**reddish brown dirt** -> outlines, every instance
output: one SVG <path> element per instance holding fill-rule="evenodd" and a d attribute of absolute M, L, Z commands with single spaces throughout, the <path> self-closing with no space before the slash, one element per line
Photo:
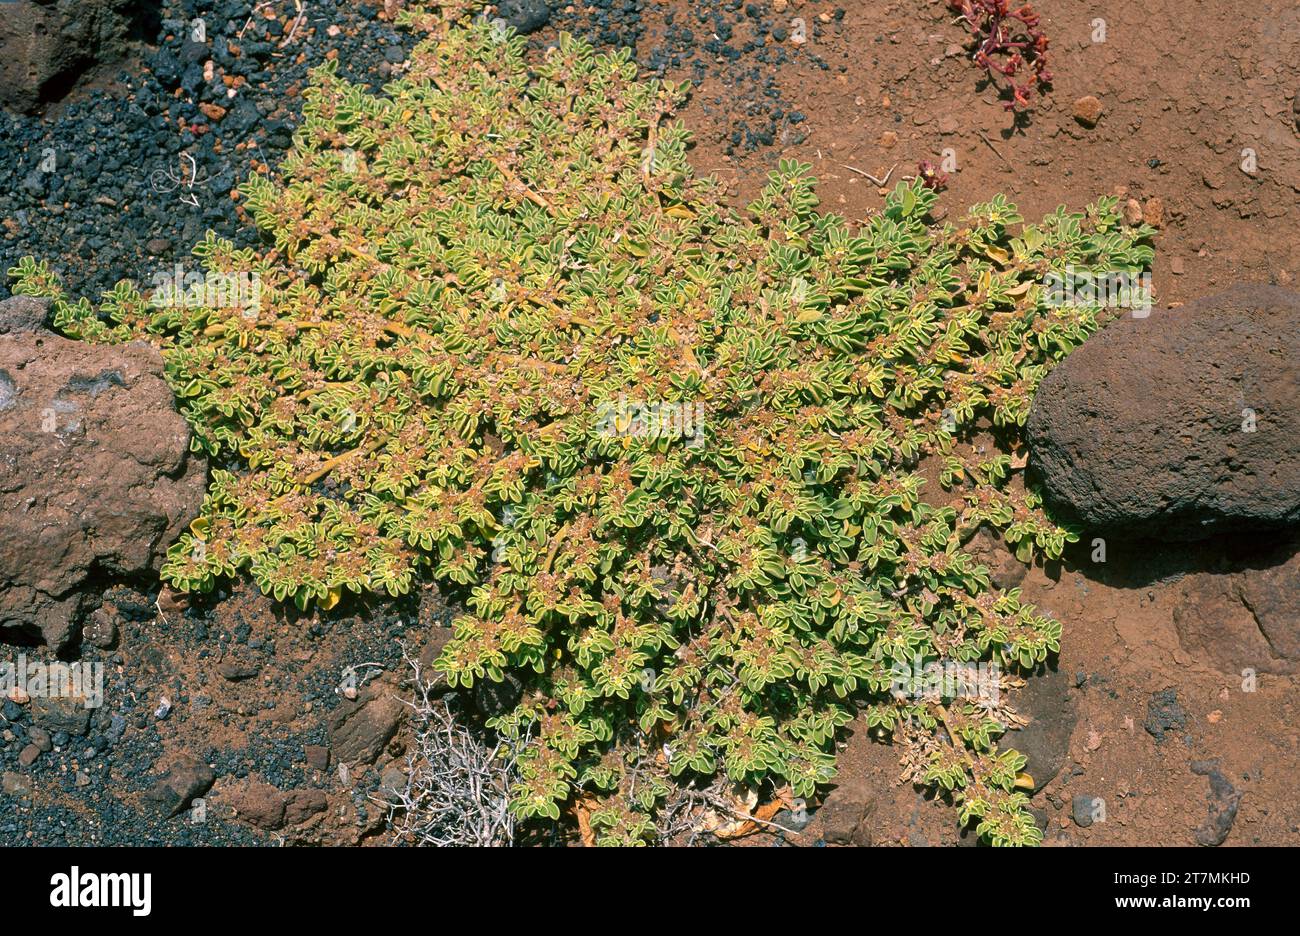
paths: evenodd
<path fill-rule="evenodd" d="M 787 99 L 807 114 L 803 142 L 730 159 L 716 118 L 697 105 L 681 115 L 696 134 L 695 165 L 732 181 L 739 196 L 752 196 L 779 158 L 796 158 L 814 166 L 825 208 L 859 219 L 883 203 L 879 189 L 846 165 L 880 178 L 893 166 L 895 177 L 913 173 L 921 159 L 939 164 L 948 148 L 958 161 L 943 202 L 953 215 L 1001 191 L 1017 204 L 1026 218 L 1037 218 L 1063 204 L 1076 209 L 1105 194 L 1163 202 L 1163 220 L 1153 275 L 1158 299 L 1175 304 L 1238 281 L 1290 284 L 1300 275 L 1300 242 L 1277 233 L 1293 229 L 1300 218 L 1300 136 L 1294 102 L 1300 90 L 1300 9 L 1290 0 L 1262 0 L 1245 15 L 1231 4 L 1162 0 L 1136 5 L 1110 0 L 1084 4 L 1069 0 L 1037 3 L 1049 39 L 1053 87 L 1019 128 L 962 49 L 965 34 L 938 0 L 824 2 L 792 0 L 784 16 L 811 20 L 842 5 L 846 16 L 825 25 L 807 47 L 831 65 L 826 72 L 798 60 L 779 69 L 766 66 Z M 1089 94 L 1099 99 L 1104 111 L 1095 129 L 1084 128 L 1072 116 L 1074 101 Z M 710 78 L 695 96 L 706 103 L 727 92 L 724 86 Z M 1243 149 L 1255 150 L 1257 169 L 1252 176 L 1241 170 Z M 1105 20 L 1105 43 L 1092 42 L 1093 20 Z M 657 43 L 653 17 L 642 45 Z M 682 15 L 690 3 L 670 4 Z"/>

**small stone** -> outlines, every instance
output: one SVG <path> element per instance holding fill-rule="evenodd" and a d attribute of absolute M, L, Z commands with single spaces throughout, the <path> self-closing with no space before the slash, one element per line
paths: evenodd
<path fill-rule="evenodd" d="M 1143 208 L 1143 220 L 1149 225 L 1153 227 L 1159 228 L 1163 226 L 1164 208 L 1162 199 L 1158 197 L 1151 197 L 1146 202 Z"/>
<path fill-rule="evenodd" d="M 1143 209 L 1141 204 L 1135 199 L 1131 198 L 1126 201 L 1122 210 L 1123 219 L 1125 223 L 1130 226 L 1137 226 L 1143 221 Z"/>
<path fill-rule="evenodd" d="M 283 825 L 287 798 L 277 787 L 264 783 L 253 783 L 231 794 L 230 803 L 240 819 L 260 829 L 269 830 L 280 829 Z"/>
<path fill-rule="evenodd" d="M 784 13 L 788 8 L 788 0 L 773 0 L 772 9 L 774 13 Z"/>
<path fill-rule="evenodd" d="M 0 792 L 13 797 L 26 797 L 31 795 L 32 787 L 29 780 L 21 774 L 7 770 L 0 777 Z"/>
<path fill-rule="evenodd" d="M 285 813 L 285 824 L 289 826 L 296 825 L 319 813 L 324 812 L 328 807 L 328 801 L 324 791 L 316 789 L 289 790 Z"/>
<path fill-rule="evenodd" d="M 813 816 L 807 809 L 802 809 L 797 812 L 786 809 L 782 809 L 774 815 L 771 821 L 776 825 L 790 832 L 800 832 L 809 825 L 812 820 Z"/>
<path fill-rule="evenodd" d="M 1218 760 L 1195 760 L 1188 765 L 1194 774 L 1207 777 L 1210 787 L 1207 799 L 1207 818 L 1194 832 L 1194 839 L 1199 845 L 1213 847 L 1222 844 L 1232 829 L 1243 794 L 1218 770 Z"/>
<path fill-rule="evenodd" d="M 1171 257 L 1170 266 L 1171 272 L 1175 275 L 1183 275 L 1185 271 L 1184 259 L 1178 256 Z"/>
<path fill-rule="evenodd" d="M 26 767 L 31 766 L 39 757 L 41 753 L 41 749 L 34 744 L 28 744 L 21 751 L 18 759 L 21 766 Z"/>
<path fill-rule="evenodd" d="M 28 740 L 42 752 L 48 752 L 52 750 L 53 746 L 50 734 L 44 728 L 33 726 L 28 731 Z"/>
<path fill-rule="evenodd" d="M 1102 104 L 1096 96 L 1088 95 L 1075 100 L 1073 107 L 1073 115 L 1075 120 L 1084 126 L 1090 128 L 1095 127 L 1103 111 Z"/>
<path fill-rule="evenodd" d="M 380 753 L 396 733 L 406 709 L 393 693 L 392 687 L 385 683 L 377 682 L 366 686 L 355 701 L 350 700 L 340 705 L 330 724 L 330 745 L 333 759 L 340 762 L 373 764 Z"/>
<path fill-rule="evenodd" d="M 156 604 L 164 615 L 178 615 L 184 612 L 189 606 L 188 596 L 173 589 L 169 586 L 164 586 L 159 593 Z"/>
<path fill-rule="evenodd" d="M 119 613 L 114 605 L 104 605 L 94 611 L 83 626 L 83 639 L 101 649 L 110 649 L 115 645 L 118 635 L 118 623 Z"/>
<path fill-rule="evenodd" d="M 232 661 L 227 661 L 217 665 L 218 672 L 224 679 L 234 682 L 246 680 L 257 676 L 260 671 L 258 666 L 250 664 L 243 664 Z"/>
<path fill-rule="evenodd" d="M 496 3 L 498 15 L 505 20 L 509 25 L 522 34 L 529 34 L 538 30 L 548 23 L 552 14 L 549 4 L 543 0 L 500 0 Z"/>
<path fill-rule="evenodd" d="M 872 846 L 872 820 L 876 807 L 875 801 L 862 790 L 845 790 L 837 789 L 828 796 L 825 802 L 817 811 L 817 816 L 822 822 L 822 835 L 826 842 L 837 845 L 852 845 L 860 847 Z"/>
<path fill-rule="evenodd" d="M 85 735 L 88 731 L 91 714 L 82 699 L 62 697 L 40 697 L 33 700 L 32 707 L 32 719 L 35 724 L 55 734 L 56 738 L 60 735 Z"/>
<path fill-rule="evenodd" d="M 381 773 L 381 790 L 391 797 L 405 793 L 407 782 L 406 774 L 396 766 L 389 766 Z"/>
<path fill-rule="evenodd" d="M 330 751 L 328 747 L 321 745 L 305 745 L 304 750 L 306 760 L 309 766 L 316 770 L 324 771 L 328 769 L 330 761 Z"/>
<path fill-rule="evenodd" d="M 898 143 L 898 134 L 892 131 L 886 131 L 881 135 L 880 145 L 885 148 L 891 148 Z"/>
<path fill-rule="evenodd" d="M 1176 689 L 1170 687 L 1152 694 L 1147 707 L 1147 718 L 1143 726 L 1155 740 L 1158 745 L 1166 740 L 1167 735 L 1184 730 L 1186 726 L 1186 713 L 1178 702 Z"/>
<path fill-rule="evenodd" d="M 207 765 L 190 756 L 185 756 L 171 767 L 165 776 L 156 782 L 154 786 L 143 794 L 143 798 L 154 805 L 164 816 L 173 817 L 180 814 L 195 797 L 201 796 L 211 788 L 216 778 L 215 772 Z"/>
<path fill-rule="evenodd" d="M 219 105 L 205 102 L 199 104 L 199 108 L 205 116 L 215 123 L 219 121 L 227 114 L 227 109 Z"/>
<path fill-rule="evenodd" d="M 1072 805 L 1072 817 L 1076 825 L 1082 828 L 1089 828 L 1094 822 L 1094 811 L 1096 800 L 1093 796 L 1081 794 L 1073 796 Z"/>

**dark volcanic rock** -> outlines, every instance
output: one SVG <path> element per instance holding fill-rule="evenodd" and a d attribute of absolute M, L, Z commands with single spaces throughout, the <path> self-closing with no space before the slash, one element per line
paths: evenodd
<path fill-rule="evenodd" d="M 1042 483 L 1050 506 L 1082 522 L 1090 531 L 1157 539 L 1196 540 L 1220 533 L 1279 529 L 1300 522 L 1300 293 L 1271 286 L 1245 286 L 1170 310 L 1155 310 L 1147 319 L 1121 318 L 1077 348 L 1045 378 L 1035 398 L 1027 426 L 1033 470 Z"/>
<path fill-rule="evenodd" d="M 1014 702 L 1017 711 L 1029 720 L 1027 725 L 1004 735 L 999 743 L 1004 748 L 1013 748 L 1027 757 L 1025 771 L 1033 778 L 1035 793 L 1056 777 L 1064 764 L 1077 718 L 1076 708 L 1070 696 L 1070 679 L 1061 669 L 1045 668 L 1041 674 L 1030 677 Z"/>
<path fill-rule="evenodd" d="M 86 735 L 92 715 L 83 698 L 39 696 L 32 699 L 32 720 L 34 724 L 53 734 L 61 732 L 76 736 Z"/>
<path fill-rule="evenodd" d="M 1155 740 L 1158 745 L 1164 742 L 1170 733 L 1185 730 L 1187 721 L 1186 713 L 1177 700 L 1177 691 L 1173 688 L 1166 688 L 1153 694 L 1148 702 L 1147 717 L 1144 723 L 1144 728 Z"/>
<path fill-rule="evenodd" d="M 156 571 L 167 548 L 200 509 L 206 483 L 206 466 L 189 453 L 189 430 L 164 379 L 159 353 L 147 344 L 91 345 L 39 330 L 0 335 L 0 632 L 12 628 L 39 636 L 56 651 L 69 644 L 92 596 L 89 579 Z M 9 305 L 0 302 L 0 321 Z"/>
<path fill-rule="evenodd" d="M 546 0 L 500 0 L 497 4 L 498 15 L 520 33 L 528 34 L 545 26 L 551 18 L 551 10 Z"/>
<path fill-rule="evenodd" d="M 215 772 L 207 765 L 191 757 L 185 757 L 172 766 L 168 773 L 143 795 L 144 799 L 168 817 L 179 815 L 196 797 L 200 797 L 211 788 L 216 778 Z"/>
<path fill-rule="evenodd" d="M 121 53 L 129 22 L 129 8 L 137 4 L 137 0 L 78 0 L 74 3 L 55 3 L 50 0 L 6 0 L 0 8 L 0 105 L 23 111 L 31 110 L 44 102 L 58 99 L 93 65 L 116 57 Z"/>

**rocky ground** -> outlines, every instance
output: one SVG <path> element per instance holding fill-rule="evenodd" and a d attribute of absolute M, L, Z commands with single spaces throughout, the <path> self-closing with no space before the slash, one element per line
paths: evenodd
<path fill-rule="evenodd" d="M 858 218 L 880 206 L 883 188 L 870 180 L 913 173 L 921 160 L 952 161 L 941 210 L 954 214 L 1000 190 L 1030 217 L 1112 192 L 1159 230 L 1154 278 L 1159 309 L 1120 359 L 1093 364 L 1063 387 L 1067 418 L 1103 372 L 1131 398 L 1095 407 L 1095 426 L 1049 434 L 1063 446 L 1104 441 L 1088 462 L 1119 472 L 1138 505 L 1156 482 L 1138 458 L 1181 450 L 1179 491 L 1245 522 L 1247 533 L 1188 540 L 1178 525 L 1114 525 L 1116 479 L 1078 484 L 1115 494 L 1091 520 L 1097 526 L 1062 563 L 1026 568 L 995 541 L 980 544 L 997 578 L 1066 623 L 1059 662 L 1027 683 L 1019 704 L 1029 723 L 1012 742 L 1028 753 L 1048 844 L 1297 844 L 1300 828 L 1293 778 L 1300 756 L 1294 688 L 1300 652 L 1300 568 L 1294 531 L 1297 359 L 1292 328 L 1271 345 L 1220 341 L 1233 301 L 1184 305 L 1242 282 L 1294 285 L 1300 248 L 1286 232 L 1300 219 L 1300 15 L 1288 0 L 1263 0 L 1248 17 L 1207 4 L 1040 3 L 1052 45 L 1054 88 L 1026 120 L 1014 123 L 963 53 L 963 35 L 941 4 L 804 0 L 601 0 L 565 5 L 519 0 L 501 7 L 540 53 L 562 28 L 635 53 L 645 72 L 696 83 L 684 120 L 696 133 L 695 165 L 727 180 L 737 201 L 753 193 L 781 157 L 813 163 L 825 206 Z M 28 516 L 0 554 L 1 661 L 49 661 L 48 642 L 67 659 L 104 666 L 105 705 L 94 710 L 10 696 L 0 712 L 0 835 L 15 843 L 383 843 L 384 799 L 412 739 L 402 703 L 412 691 L 403 652 L 429 660 L 445 638 L 450 611 L 433 591 L 406 602 L 342 605 L 330 614 L 297 615 L 241 584 L 193 602 L 161 590 L 151 569 L 185 507 L 132 514 L 155 529 L 143 550 L 108 521 L 121 496 L 184 470 L 128 454 L 118 496 L 60 500 L 59 465 L 12 477 L 22 441 L 45 415 L 11 406 L 20 386 L 75 407 L 54 417 L 69 441 L 160 436 L 157 420 L 118 405 L 138 382 L 121 360 L 94 365 L 107 382 L 85 387 L 57 369 L 9 377 L 56 339 L 10 307 L 0 317 L 0 420 L 6 420 L 5 517 Z M 0 116 L 0 270 L 28 253 L 53 260 L 79 295 L 180 262 L 205 229 L 252 244 L 233 187 L 250 172 L 273 170 L 290 142 L 308 69 L 335 58 L 346 76 L 376 87 L 401 68 L 411 39 L 391 27 L 392 2 L 164 0 L 155 18 L 120 0 L 95 0 L 94 36 L 83 41 L 103 63 L 60 57 L 38 87 L 14 90 Z M 856 730 L 846 741 L 840 782 L 816 811 L 776 815 L 785 832 L 762 829 L 748 843 L 962 845 L 949 808 L 900 783 L 897 752 Z M 1194 313 L 1207 373 L 1232 361 L 1223 384 L 1189 382 L 1176 343 Z M 36 536 L 52 515 L 82 519 L 76 564 Z M 1168 428 L 1166 444 L 1148 446 L 1142 418 Z M 1229 434 L 1245 408 L 1256 412 L 1258 432 Z"/>

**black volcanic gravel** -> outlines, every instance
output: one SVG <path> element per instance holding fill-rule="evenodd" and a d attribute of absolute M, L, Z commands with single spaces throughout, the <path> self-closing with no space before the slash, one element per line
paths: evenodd
<path fill-rule="evenodd" d="M 250 16 L 255 5 L 247 0 L 166 0 L 156 50 L 145 50 L 141 62 L 116 74 L 117 88 L 93 92 L 56 109 L 44 118 L 0 114 L 0 274 L 29 254 L 49 260 L 64 273 L 70 293 L 94 297 L 124 277 L 147 281 L 150 272 L 187 260 L 189 248 L 210 228 L 244 246 L 256 241 L 256 231 L 238 220 L 229 191 L 249 175 L 252 160 L 276 166 L 290 144 L 302 99 L 285 95 L 287 87 L 306 84 L 308 70 L 322 63 L 330 50 L 337 50 L 341 75 L 376 89 L 390 76 L 394 60 L 403 60 L 412 38 L 376 18 L 377 4 L 315 1 L 304 6 L 305 20 L 291 40 L 280 23 Z M 207 41 L 195 43 L 188 23 L 203 18 Z M 225 115 L 213 121 L 200 105 L 225 107 Z M 244 80 L 232 99 L 222 78 Z M 0 275 L 0 299 L 9 296 L 9 277 Z M 205 63 L 211 61 L 211 80 L 205 80 Z M 340 30 L 335 38 L 326 33 L 331 24 Z M 186 157 L 194 159 L 193 175 Z"/>

